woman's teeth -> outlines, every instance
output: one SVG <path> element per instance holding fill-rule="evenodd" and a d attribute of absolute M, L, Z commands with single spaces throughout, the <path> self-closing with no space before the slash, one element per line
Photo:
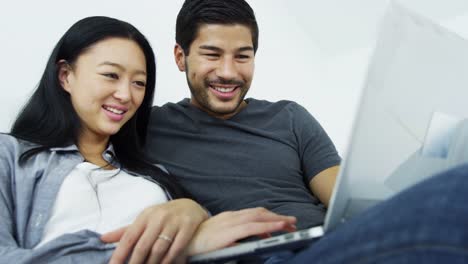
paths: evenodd
<path fill-rule="evenodd" d="M 104 106 L 104 109 L 113 113 L 118 114 L 120 115 L 124 113 L 126 111 L 121 110 L 106 106 Z"/>

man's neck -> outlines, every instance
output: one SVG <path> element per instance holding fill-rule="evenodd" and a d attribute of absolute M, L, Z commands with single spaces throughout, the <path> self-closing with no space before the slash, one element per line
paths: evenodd
<path fill-rule="evenodd" d="M 225 114 L 221 114 L 216 112 L 211 111 L 208 109 L 202 107 L 198 104 L 196 102 L 195 104 L 193 99 L 190 99 L 190 104 L 204 112 L 213 117 L 220 119 L 227 120 L 231 118 L 237 114 L 241 111 L 248 105 L 246 101 L 244 100 L 240 103 L 238 107 L 233 112 Z"/>

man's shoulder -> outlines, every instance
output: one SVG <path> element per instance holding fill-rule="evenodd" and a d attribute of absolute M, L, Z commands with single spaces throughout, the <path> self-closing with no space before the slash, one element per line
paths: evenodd
<path fill-rule="evenodd" d="M 249 98 L 245 100 L 252 108 L 257 109 L 272 111 L 277 110 L 287 110 L 304 109 L 301 105 L 294 101 L 288 100 L 271 101 L 262 99 Z"/>
<path fill-rule="evenodd" d="M 158 116 L 162 114 L 166 115 L 171 112 L 178 111 L 178 112 L 183 111 L 187 108 L 188 100 L 187 98 L 175 103 L 171 102 L 165 103 L 165 104 L 161 106 L 156 106 L 158 105 L 153 106 L 151 110 L 151 116 L 153 117 Z"/>
<path fill-rule="evenodd" d="M 167 109 L 172 109 L 170 108 L 185 106 L 189 101 L 190 100 L 186 98 L 176 103 L 172 102 L 168 102 L 162 105 L 161 106 L 155 105 L 152 107 L 152 111 L 163 111 Z"/>

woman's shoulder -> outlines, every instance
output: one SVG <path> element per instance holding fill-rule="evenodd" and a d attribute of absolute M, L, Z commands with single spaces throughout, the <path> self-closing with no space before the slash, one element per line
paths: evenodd
<path fill-rule="evenodd" d="M 0 133 L 0 148 L 13 148 L 17 147 L 20 143 L 18 139 L 15 137 L 9 134 L 5 133 Z"/>
<path fill-rule="evenodd" d="M 32 147 L 37 146 L 37 144 L 18 138 L 8 133 L 0 133 L 0 144 L 19 145 L 27 147 Z"/>
<path fill-rule="evenodd" d="M 0 161 L 3 167 L 4 163 L 13 163 L 16 158 L 21 148 L 20 144 L 17 138 L 14 137 L 8 134 L 2 133 L 0 133 Z"/>
<path fill-rule="evenodd" d="M 19 154 L 25 151 L 26 150 L 34 147 L 38 145 L 35 144 L 24 140 L 19 139 L 12 135 L 5 133 L 0 133 L 0 155 L 11 154 Z"/>

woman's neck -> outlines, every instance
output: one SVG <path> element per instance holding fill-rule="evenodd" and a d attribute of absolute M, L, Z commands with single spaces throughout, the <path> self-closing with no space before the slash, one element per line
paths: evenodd
<path fill-rule="evenodd" d="M 112 168 L 108 162 L 103 158 L 102 154 L 106 149 L 108 145 L 109 137 L 102 137 L 90 136 L 83 133 L 80 137 L 78 141 L 78 149 L 85 159 L 87 161 L 101 167 L 106 168 Z"/>

